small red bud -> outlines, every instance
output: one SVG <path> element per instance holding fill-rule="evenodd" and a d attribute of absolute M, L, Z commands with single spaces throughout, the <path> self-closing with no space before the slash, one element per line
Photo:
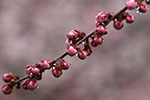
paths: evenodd
<path fill-rule="evenodd" d="M 87 53 L 87 56 L 90 56 L 92 52 L 92 49 L 89 44 L 86 44 L 84 49 Z"/>
<path fill-rule="evenodd" d="M 130 10 L 132 10 L 136 8 L 137 8 L 137 4 L 136 0 L 128 0 L 126 3 L 126 7 Z"/>
<path fill-rule="evenodd" d="M 107 34 L 107 32 L 103 26 L 98 26 L 96 30 L 100 36 L 101 35 Z"/>
<path fill-rule="evenodd" d="M 93 40 L 91 40 L 91 46 L 96 47 L 99 45 Z"/>
<path fill-rule="evenodd" d="M 29 82 L 29 80 L 25 80 L 27 81 L 23 81 L 22 84 L 22 88 L 24 89 L 28 89 L 27 86 Z"/>
<path fill-rule="evenodd" d="M 99 36 L 96 35 L 94 38 L 94 40 L 96 43 L 97 44 L 101 45 L 103 42 L 103 38 Z"/>
<path fill-rule="evenodd" d="M 40 69 L 35 67 L 36 68 L 32 68 L 31 72 L 34 74 L 39 74 L 40 73 Z"/>
<path fill-rule="evenodd" d="M 70 65 L 67 61 L 63 61 L 61 67 L 60 65 L 61 69 L 65 70 L 69 69 Z"/>
<path fill-rule="evenodd" d="M 119 30 L 123 28 L 124 25 L 122 21 L 116 20 L 118 21 L 114 21 L 113 25 L 115 29 Z"/>
<path fill-rule="evenodd" d="M 40 64 L 40 67 L 43 69 L 49 69 L 50 67 L 49 62 L 48 64 L 48 60 L 42 60 Z"/>
<path fill-rule="evenodd" d="M 77 52 L 76 47 L 74 46 L 69 46 L 67 50 L 67 52 L 70 56 L 74 56 Z"/>
<path fill-rule="evenodd" d="M 9 85 L 4 85 L 2 88 L 2 92 L 6 95 L 10 94 L 12 91 L 12 87 Z"/>
<path fill-rule="evenodd" d="M 67 37 L 65 44 L 66 43 L 67 46 L 70 46 L 70 41 Z"/>
<path fill-rule="evenodd" d="M 147 12 L 148 8 L 145 4 L 141 3 L 139 3 L 140 6 L 139 11 L 143 13 Z"/>
<path fill-rule="evenodd" d="M 92 50 L 93 49 L 89 48 L 85 51 L 87 51 L 87 56 L 90 56 L 92 52 Z"/>
<path fill-rule="evenodd" d="M 96 21 L 101 24 L 102 23 L 108 20 L 108 15 L 104 12 L 99 12 L 96 17 Z"/>
<path fill-rule="evenodd" d="M 71 30 L 67 35 L 68 39 L 72 39 L 76 38 L 79 34 L 77 30 Z"/>
<path fill-rule="evenodd" d="M 13 78 L 11 74 L 6 73 L 6 74 L 3 75 L 3 80 L 6 82 L 10 82 L 12 79 Z"/>
<path fill-rule="evenodd" d="M 31 90 L 35 90 L 37 88 L 37 84 L 35 80 L 30 80 L 27 85 L 27 89 Z"/>
<path fill-rule="evenodd" d="M 27 65 L 26 68 L 26 74 L 29 75 L 30 75 L 31 71 L 33 67 L 32 65 Z"/>
<path fill-rule="evenodd" d="M 150 0 L 146 0 L 144 1 L 148 4 L 150 4 Z"/>
<path fill-rule="evenodd" d="M 84 50 L 79 50 L 78 57 L 83 60 L 86 58 L 87 54 L 88 53 Z"/>
<path fill-rule="evenodd" d="M 95 24 L 96 22 L 96 27 L 97 27 L 101 24 L 96 21 Z"/>
<path fill-rule="evenodd" d="M 129 23 L 133 23 L 134 21 L 134 16 L 130 15 L 129 14 L 126 18 L 126 22 Z"/>
<path fill-rule="evenodd" d="M 55 65 L 54 69 L 52 71 L 53 77 L 54 75 L 57 79 L 58 78 L 62 75 L 62 71 L 60 67 L 56 65 Z"/>

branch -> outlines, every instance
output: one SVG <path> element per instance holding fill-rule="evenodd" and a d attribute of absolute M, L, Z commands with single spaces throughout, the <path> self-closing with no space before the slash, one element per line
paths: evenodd
<path fill-rule="evenodd" d="M 95 29 L 86 35 L 84 32 L 81 32 L 77 30 L 73 30 L 68 33 L 67 36 L 66 44 L 67 46 L 67 51 L 57 58 L 51 61 L 47 60 L 42 60 L 42 61 L 37 63 L 34 65 L 27 65 L 26 68 L 26 74 L 28 75 L 21 78 L 20 78 L 16 75 L 9 74 L 7 73 L 3 75 L 3 79 L 6 84 L 2 87 L 2 90 L 4 94 L 9 94 L 11 93 L 13 88 L 15 87 L 18 89 L 21 87 L 27 90 L 35 90 L 37 87 L 37 81 L 41 80 L 42 78 L 42 74 L 47 70 L 53 69 L 52 70 L 52 74 L 55 76 L 53 77 L 59 78 L 62 74 L 62 70 L 66 70 L 69 69 L 70 65 L 66 60 L 65 62 L 64 58 L 67 56 L 71 56 L 78 55 L 79 59 L 83 60 L 88 56 L 90 56 L 92 52 L 92 48 L 97 47 L 97 46 L 102 44 L 103 42 L 103 36 L 107 34 L 106 26 L 112 21 L 113 21 L 113 25 L 115 29 L 119 30 L 123 28 L 124 24 L 123 25 L 123 20 L 126 20 L 127 23 L 133 23 L 134 21 L 134 16 L 131 15 L 127 12 L 125 11 L 130 10 L 138 9 L 140 11 L 138 12 L 145 13 L 147 10 L 147 6 L 141 2 L 143 2 L 143 0 L 129 0 L 126 2 L 126 6 L 117 13 L 116 14 L 112 13 L 99 12 L 96 17 L 96 29 Z M 144 1 L 148 4 L 150 4 L 150 0 L 146 0 Z M 84 45 L 84 48 L 80 48 L 80 45 Z"/>

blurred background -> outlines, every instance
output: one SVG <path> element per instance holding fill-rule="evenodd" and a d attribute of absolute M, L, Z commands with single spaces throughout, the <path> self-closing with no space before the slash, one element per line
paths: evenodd
<path fill-rule="evenodd" d="M 51 71 L 46 71 L 43 76 L 43 80 L 38 83 L 39 88 L 34 91 L 26 91 L 22 89 L 18 90 L 14 89 L 11 95 L 7 96 L 0 91 L 0 100 L 62 100 L 149 100 L 150 96 L 150 34 L 150 10 L 145 14 L 139 15 L 135 11 L 131 11 L 132 14 L 135 15 L 135 22 L 130 25 L 125 23 L 123 30 L 118 31 L 113 28 L 111 22 L 107 27 L 109 32 L 108 36 L 104 38 L 105 40 L 102 46 L 95 48 L 93 54 L 84 61 L 80 60 L 76 57 L 71 58 L 66 56 L 66 60 L 71 63 L 71 68 L 68 70 L 63 72 L 63 75 L 58 79 L 54 78 L 51 73 Z M 28 64 L 34 64 L 39 61 L 43 59 L 47 59 L 51 60 L 57 57 L 63 53 L 66 49 L 65 41 L 66 39 L 66 35 L 69 31 L 73 29 L 77 29 L 83 31 L 87 33 L 95 28 L 95 17 L 98 11 L 113 12 L 117 12 L 124 7 L 126 0 L 0 0 L 0 78 L 4 73 L 11 72 L 17 74 L 21 77 L 25 75 L 25 66 Z M 0 87 L 4 86 L 4 82 L 0 80 Z"/>

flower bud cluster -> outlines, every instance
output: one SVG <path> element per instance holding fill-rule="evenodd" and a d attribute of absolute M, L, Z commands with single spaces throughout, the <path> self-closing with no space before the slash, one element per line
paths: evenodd
<path fill-rule="evenodd" d="M 98 27 L 97 25 L 96 32 L 91 38 L 92 38 L 91 41 L 91 46 L 93 47 L 97 47 L 97 46 L 102 44 L 104 39 L 103 38 L 102 36 L 107 34 L 107 32 L 105 28 L 106 27 L 104 27 L 101 25 L 99 25 Z"/>
<path fill-rule="evenodd" d="M 37 81 L 34 79 L 29 79 L 22 82 L 22 88 L 26 90 L 35 90 L 37 87 Z"/>
<path fill-rule="evenodd" d="M 92 51 L 91 45 L 93 47 L 97 47 L 97 46 L 102 44 L 103 42 L 103 38 L 102 36 L 107 34 L 107 32 L 105 28 L 104 26 L 103 28 L 103 26 L 99 24 L 98 26 L 97 24 L 97 27 L 94 33 L 94 34 L 87 38 L 83 41 L 82 40 L 81 45 L 82 43 L 84 48 L 79 47 L 79 45 L 75 45 L 79 42 L 75 40 L 81 39 L 80 40 L 84 38 L 85 36 L 86 38 L 86 34 L 83 32 L 81 32 L 73 30 L 68 33 L 67 36 L 68 37 L 66 41 L 67 49 L 67 51 L 68 55 L 73 56 L 77 54 L 78 58 L 82 60 L 84 60 L 87 56 L 91 55 Z M 96 20 L 98 23 L 108 21 L 104 18 L 105 14 L 104 16 L 105 13 L 103 12 L 101 13 L 99 13 L 96 18 Z M 79 35 L 72 34 L 75 33 L 79 33 L 77 34 Z M 78 34 L 82 34 L 83 35 L 80 35 Z M 72 38 L 73 37 L 75 38 Z"/>
<path fill-rule="evenodd" d="M 68 55 L 73 56 L 77 54 L 78 54 L 78 57 L 83 60 L 84 59 L 86 58 L 87 54 L 87 52 L 85 50 L 81 49 L 76 46 L 76 43 L 85 37 L 87 35 L 83 32 L 82 32 L 75 30 L 70 31 L 67 35 L 66 46 L 67 44 L 67 51 Z M 72 37 L 74 38 L 71 38 Z"/>
<path fill-rule="evenodd" d="M 146 4 L 145 4 L 141 2 L 143 1 L 141 0 L 127 0 L 126 5 L 127 9 L 130 10 L 134 10 L 134 9 L 139 13 L 146 13 L 148 9 L 147 5 L 145 5 L 148 4 L 149 4 L 150 0 L 145 0 L 145 1 Z M 114 21 L 113 25 L 115 29 L 119 30 L 123 28 L 124 25 L 123 20 L 126 20 L 126 22 L 131 24 L 132 23 L 133 23 L 135 19 L 133 15 L 131 15 L 128 13 L 125 12 L 115 18 Z"/>
<path fill-rule="evenodd" d="M 5 83 L 8 83 L 6 84 L 2 87 L 2 92 L 7 95 L 11 93 L 13 88 L 14 84 L 19 78 L 17 75 L 9 74 L 10 73 L 6 73 L 2 76 L 4 77 L 2 78 Z M 17 89 L 20 87 L 18 83 L 16 86 Z"/>
<path fill-rule="evenodd" d="M 27 65 L 26 68 L 26 74 L 29 75 L 29 79 L 26 80 L 22 82 L 22 85 L 23 89 L 30 90 L 35 90 L 36 89 L 38 85 L 37 86 L 37 81 L 42 79 L 42 74 L 45 70 L 50 69 L 50 65 L 48 60 L 41 60 L 41 62 L 37 63 L 33 66 L 31 65 Z"/>
<path fill-rule="evenodd" d="M 134 16 L 129 14 L 130 13 L 125 12 L 119 16 L 118 17 L 114 19 L 114 23 L 113 24 L 114 28 L 118 30 L 122 29 L 124 25 L 123 20 L 126 20 L 126 23 L 130 24 L 134 22 L 135 19 Z"/>
<path fill-rule="evenodd" d="M 146 4 L 145 4 L 142 2 L 143 0 L 127 0 L 127 2 L 126 2 L 126 7 L 127 7 L 127 9 L 129 9 L 129 10 L 137 9 L 139 12 L 144 13 L 147 12 L 148 8 L 147 6 L 148 4 L 150 4 L 150 0 L 145 0 L 145 2 Z M 147 4 L 147 5 L 146 4 Z"/>
<path fill-rule="evenodd" d="M 62 74 L 62 70 L 68 70 L 70 66 L 70 64 L 66 61 L 62 59 L 56 63 L 52 68 L 52 73 L 54 77 L 59 78 Z"/>

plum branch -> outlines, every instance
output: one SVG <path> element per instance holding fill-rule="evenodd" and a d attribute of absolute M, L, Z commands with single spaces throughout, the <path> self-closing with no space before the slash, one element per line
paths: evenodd
<path fill-rule="evenodd" d="M 132 10 L 136 9 L 137 10 L 141 13 L 143 13 L 147 12 L 148 8 L 148 7 L 146 6 L 150 4 L 150 0 L 140 0 L 127 0 L 126 5 L 125 7 L 115 14 L 116 13 L 111 13 L 99 12 L 96 17 L 96 29 L 87 34 L 83 32 L 76 30 L 71 30 L 67 35 L 66 46 L 67 44 L 67 51 L 57 58 L 51 61 L 49 60 L 43 60 L 39 62 L 34 65 L 27 65 L 26 68 L 26 73 L 27 75 L 21 78 L 17 75 L 7 73 L 3 75 L 3 80 L 6 84 L 2 87 L 2 92 L 7 95 L 11 93 L 14 87 L 18 89 L 22 86 L 23 89 L 28 90 L 35 90 L 37 87 L 37 81 L 41 80 L 42 78 L 42 74 L 47 70 L 48 70 L 52 69 L 52 73 L 54 77 L 59 78 L 62 74 L 63 72 L 61 71 L 69 69 L 70 65 L 66 60 L 65 62 L 64 58 L 67 56 L 71 56 L 72 57 L 76 55 L 80 58 L 79 59 L 83 60 L 88 56 L 90 56 L 93 51 L 92 49 L 98 46 L 98 45 L 102 45 L 104 38 L 103 40 L 103 36 L 108 34 L 106 26 L 112 21 L 113 21 L 113 25 L 115 29 L 119 30 L 123 28 L 124 24 L 123 22 L 125 19 L 127 24 L 128 23 L 130 24 L 134 22 L 134 16 L 130 15 L 127 11 L 128 10 Z M 84 45 L 82 49 L 80 45 Z"/>

